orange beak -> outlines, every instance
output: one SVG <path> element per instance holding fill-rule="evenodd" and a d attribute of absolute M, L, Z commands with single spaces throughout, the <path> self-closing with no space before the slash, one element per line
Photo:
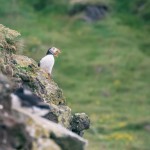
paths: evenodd
<path fill-rule="evenodd" d="M 57 50 L 54 55 L 54 56 L 58 57 L 58 56 L 61 52 L 58 48 Z"/>
<path fill-rule="evenodd" d="M 62 53 L 61 52 L 58 48 L 58 53 Z"/>

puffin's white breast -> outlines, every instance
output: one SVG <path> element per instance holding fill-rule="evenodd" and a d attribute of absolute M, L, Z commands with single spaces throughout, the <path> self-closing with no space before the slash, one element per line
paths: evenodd
<path fill-rule="evenodd" d="M 46 71 L 47 73 L 51 74 L 54 63 L 54 56 L 52 55 L 47 55 L 41 59 L 40 63 L 40 67 Z"/>

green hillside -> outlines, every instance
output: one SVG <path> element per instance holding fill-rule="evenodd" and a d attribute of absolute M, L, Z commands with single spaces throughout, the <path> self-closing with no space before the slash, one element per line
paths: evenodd
<path fill-rule="evenodd" d="M 150 28 L 149 24 L 150 16 L 150 12 L 149 8 L 150 4 L 149 0 L 118 1 L 120 0 L 110 1 L 101 1 L 101 4 L 105 4 L 109 9 L 105 17 L 101 20 L 90 23 L 80 19 L 81 14 L 70 16 L 68 14 L 69 10 L 73 7 L 67 0 L 62 0 L 58 2 L 51 0 L 41 1 L 43 0 L 23 0 L 19 2 L 19 0 L 0 0 L 3 5 L 0 5 L 0 22 L 6 26 L 18 31 L 23 35 L 21 41 L 24 46 L 20 49 L 20 53 L 33 58 L 38 62 L 45 54 L 48 48 L 52 46 L 56 46 L 62 50 L 62 54 L 56 60 L 53 74 L 53 78 L 63 90 L 64 94 L 67 98 L 67 102 L 74 112 L 85 112 L 91 117 L 91 128 L 86 132 L 84 137 L 89 140 L 89 145 L 88 150 L 149 150 L 150 144 L 150 112 L 149 108 L 150 104 L 150 94 L 149 90 L 150 80 Z M 97 4 L 97 0 L 88 2 Z"/>

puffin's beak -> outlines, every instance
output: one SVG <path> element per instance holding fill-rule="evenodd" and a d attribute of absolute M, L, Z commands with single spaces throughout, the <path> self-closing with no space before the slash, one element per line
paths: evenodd
<path fill-rule="evenodd" d="M 62 53 L 61 52 L 58 48 L 58 53 Z"/>

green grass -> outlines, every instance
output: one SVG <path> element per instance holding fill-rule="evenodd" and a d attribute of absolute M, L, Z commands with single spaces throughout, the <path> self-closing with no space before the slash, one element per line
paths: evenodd
<path fill-rule="evenodd" d="M 150 39 L 148 26 L 144 25 L 136 26 L 130 26 L 124 23 L 124 20 L 116 16 L 108 16 L 105 20 L 92 24 L 88 24 L 80 20 L 66 16 L 52 14 L 47 16 L 38 15 L 30 15 L 24 18 L 20 17 L 16 18 L 15 23 L 11 16 L 7 19 L 0 19 L 1 23 L 20 32 L 21 32 L 24 43 L 24 49 L 23 54 L 27 55 L 38 61 L 45 53 L 50 46 L 55 46 L 62 49 L 62 54 L 56 60 L 53 75 L 54 80 L 56 81 L 63 90 L 65 96 L 66 96 L 68 105 L 72 108 L 72 112 L 85 112 L 91 117 L 91 128 L 85 132 L 85 136 L 89 141 L 88 150 L 149 150 L 150 144 L 150 139 L 149 132 L 146 128 L 148 123 L 150 127 L 150 113 L 149 109 L 150 103 L 150 94 L 149 90 L 150 78 L 149 79 L 150 69 L 149 65 L 150 63 L 149 43 Z"/>

